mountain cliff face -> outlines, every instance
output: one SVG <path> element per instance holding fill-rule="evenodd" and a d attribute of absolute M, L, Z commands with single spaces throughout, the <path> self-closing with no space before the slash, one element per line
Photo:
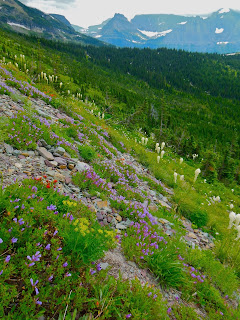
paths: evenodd
<path fill-rule="evenodd" d="M 37 9 L 26 6 L 20 2 L 16 0 L 0 0 L 0 26 L 6 28 L 11 29 L 15 31 L 23 33 L 30 34 L 36 33 L 46 38 L 52 39 L 56 39 L 66 41 L 77 41 L 85 44 L 104 45 L 96 39 L 91 38 L 86 35 L 83 35 L 75 31 L 74 29 L 64 16 L 57 15 L 53 15 L 47 14 Z"/>
<path fill-rule="evenodd" d="M 155 14 L 137 15 L 129 22 L 123 15 L 117 14 L 102 27 L 97 29 L 94 34 L 90 32 L 91 26 L 84 32 L 102 40 L 120 47 L 140 47 L 138 48 L 148 47 L 153 49 L 163 47 L 203 52 L 231 53 L 240 51 L 240 12 L 229 9 L 222 9 L 207 16 L 186 16 L 162 14 Z"/>

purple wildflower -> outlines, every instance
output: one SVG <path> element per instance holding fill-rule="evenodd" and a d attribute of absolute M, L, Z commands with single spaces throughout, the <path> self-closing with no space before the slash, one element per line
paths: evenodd
<path fill-rule="evenodd" d="M 47 244 L 47 247 L 46 245 L 45 250 L 50 250 L 50 248 L 51 244 Z"/>
<path fill-rule="evenodd" d="M 71 275 L 71 273 L 67 272 L 65 275 L 65 277 L 70 277 Z"/>
<path fill-rule="evenodd" d="M 12 243 L 16 243 L 18 240 L 17 238 L 13 237 L 11 240 Z"/>
<path fill-rule="evenodd" d="M 0 273 L 1 276 L 3 274 L 3 270 L 1 270 Z"/>
<path fill-rule="evenodd" d="M 66 261 L 63 265 L 63 267 L 67 267 L 68 263 Z"/>
<path fill-rule="evenodd" d="M 37 298 L 35 301 L 36 304 L 41 305 L 42 305 L 42 302 Z"/>
<path fill-rule="evenodd" d="M 92 275 L 96 273 L 96 270 L 90 269 L 91 276 Z"/>
<path fill-rule="evenodd" d="M 47 210 L 55 211 L 57 208 L 55 205 L 51 204 L 51 205 L 47 207 Z"/>
<path fill-rule="evenodd" d="M 53 277 L 53 275 L 51 275 L 48 279 L 48 281 L 52 281 Z"/>
<path fill-rule="evenodd" d="M 8 263 L 10 261 L 11 257 L 9 254 L 5 259 L 5 263 Z"/>
<path fill-rule="evenodd" d="M 4 242 L 3 241 L 0 237 L 0 244 Z"/>
<path fill-rule="evenodd" d="M 100 264 L 101 263 L 97 264 L 96 268 L 98 272 L 99 271 L 102 269 Z"/>
<path fill-rule="evenodd" d="M 132 315 L 131 314 L 127 314 L 126 317 L 126 319 L 130 318 Z"/>

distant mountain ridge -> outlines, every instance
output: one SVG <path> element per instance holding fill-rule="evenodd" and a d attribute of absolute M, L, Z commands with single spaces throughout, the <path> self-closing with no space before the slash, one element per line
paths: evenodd
<path fill-rule="evenodd" d="M 142 48 L 147 47 L 154 49 L 161 47 L 180 49 L 191 51 L 206 52 L 231 53 L 240 51 L 240 12 L 230 9 L 221 9 L 216 12 L 205 16 L 190 16 L 167 14 L 148 14 L 136 15 L 130 22 L 123 14 L 115 14 L 113 18 L 108 20 L 104 25 L 92 26 L 82 31 L 82 32 L 105 42 L 121 47 L 135 47 Z"/>
<path fill-rule="evenodd" d="M 63 41 L 75 41 L 79 42 L 83 44 L 89 44 L 101 46 L 104 44 L 96 39 L 79 33 L 73 28 L 68 20 L 64 16 L 53 14 L 47 14 L 37 9 L 29 7 L 17 0 L 0 0 L 0 26 L 9 29 L 19 32 L 27 34 L 37 34 L 45 38 L 51 39 L 55 39 Z"/>

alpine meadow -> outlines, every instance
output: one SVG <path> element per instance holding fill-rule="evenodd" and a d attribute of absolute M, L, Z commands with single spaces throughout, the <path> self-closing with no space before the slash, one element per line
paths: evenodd
<path fill-rule="evenodd" d="M 17 1 L 0 1 L 2 6 L 0 32 L 0 319 L 12 320 L 84 320 L 103 319 L 118 320 L 126 319 L 143 320 L 240 320 L 240 121 L 240 55 L 192 52 L 174 49 L 117 47 L 76 31 L 61 16 L 44 14 Z M 44 26 L 48 27 L 49 32 L 43 31 Z"/>

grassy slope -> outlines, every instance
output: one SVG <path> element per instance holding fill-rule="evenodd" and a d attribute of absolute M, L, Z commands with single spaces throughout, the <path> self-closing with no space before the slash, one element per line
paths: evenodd
<path fill-rule="evenodd" d="M 134 142 L 136 137 L 140 143 L 142 135 L 136 132 L 128 132 L 123 127 L 117 126 L 118 132 L 114 128 L 114 123 L 110 125 L 88 113 L 93 107 L 95 115 L 101 109 L 92 102 L 87 104 L 67 96 L 62 92 L 68 90 L 74 92 L 78 90 L 78 86 L 72 83 L 70 78 L 66 74 L 56 73 L 59 78 L 57 83 L 48 85 L 41 81 L 37 85 L 39 89 L 55 96 L 51 103 L 56 107 L 63 109 L 72 117 L 75 112 L 83 116 L 86 127 L 91 127 L 91 123 L 101 125 L 108 132 L 115 147 L 121 150 L 120 141 L 124 143 L 126 150 L 136 157 L 139 161 L 149 168 L 156 178 L 173 187 L 175 193 L 172 200 L 176 203 L 177 214 L 190 217 L 195 224 L 201 226 L 212 233 L 218 240 L 216 248 L 212 253 L 189 249 L 182 245 L 177 237 L 172 240 L 165 251 L 166 256 L 164 261 L 170 257 L 168 264 L 176 278 L 162 278 L 164 285 L 182 287 L 184 299 L 190 302 L 190 297 L 197 289 L 198 297 L 194 302 L 204 307 L 210 319 L 222 319 L 220 312 L 224 313 L 225 319 L 236 319 L 240 316 L 234 311 L 225 306 L 227 298 L 223 299 L 223 295 L 232 295 L 238 288 L 239 263 L 238 248 L 230 244 L 236 236 L 235 232 L 227 230 L 229 203 L 234 203 L 236 210 L 240 205 L 239 195 L 240 191 L 236 186 L 234 193 L 222 184 L 216 183 L 211 185 L 207 184 L 199 177 L 193 188 L 193 180 L 194 172 L 197 167 L 193 161 L 189 160 L 180 165 L 178 156 L 168 147 L 160 166 L 156 161 L 156 154 L 152 152 L 155 146 L 155 141 L 150 138 L 146 147 Z M 87 260 L 87 265 L 78 265 L 72 256 L 65 251 L 61 258 L 63 263 L 67 257 L 71 263 L 71 271 L 74 275 L 74 282 L 69 281 L 68 286 L 76 285 L 80 281 L 84 282 L 85 298 L 81 302 L 76 298 L 70 308 L 81 310 L 81 315 L 91 312 L 96 315 L 98 305 L 90 304 L 89 299 L 98 302 L 97 294 L 101 286 L 101 281 L 106 281 L 104 274 L 100 276 L 99 282 L 94 278 L 90 280 L 85 274 L 91 266 Z M 46 207 L 52 203 L 53 199 L 58 204 L 60 212 L 64 214 L 67 209 L 61 197 L 51 191 L 47 194 L 44 185 L 32 182 L 30 183 L 38 188 L 37 194 L 40 198 L 44 192 L 44 203 L 39 209 L 42 213 L 39 221 L 39 210 L 31 218 L 31 223 L 38 227 L 47 223 L 52 233 L 51 225 L 57 226 L 62 237 L 58 238 L 58 243 L 52 242 L 53 246 L 71 242 L 62 230 L 69 227 L 68 223 L 52 216 L 51 219 L 46 218 Z M 117 317 L 114 310 L 118 309 L 122 318 L 130 312 L 134 314 L 134 319 L 142 319 L 142 315 L 137 315 L 137 311 L 140 307 L 135 300 L 142 301 L 146 298 L 138 296 L 139 288 L 137 284 L 133 292 L 128 298 L 124 297 L 126 304 L 121 310 L 119 306 L 119 300 L 123 295 L 123 291 L 130 292 L 127 284 L 122 283 L 106 282 L 106 291 L 109 290 L 110 296 L 105 292 L 107 299 L 111 300 L 111 292 L 114 292 L 114 301 L 109 309 L 110 315 Z M 185 257 L 186 261 L 206 274 L 208 280 L 202 285 L 198 285 L 196 289 L 191 280 L 184 278 L 186 286 L 182 286 L 182 268 L 174 268 L 176 247 L 180 247 L 180 253 Z M 19 213 L 12 205 L 7 203 L 7 195 L 11 194 L 15 199 L 23 194 L 26 199 L 30 191 L 26 187 L 19 190 L 17 185 L 9 189 L 6 194 L 1 194 L 2 200 L 1 214 L 8 225 L 13 217 L 22 217 L 28 221 L 30 212 Z M 9 68 L 18 79 L 30 81 L 34 74 L 35 66 L 32 57 L 26 54 L 27 49 L 22 47 L 26 56 L 25 61 L 30 71 L 29 76 L 13 67 Z M 175 304 L 172 312 L 180 319 L 195 319 L 194 311 L 181 305 Z M 90 212 L 83 213 L 85 209 L 78 204 L 75 210 L 73 207 L 70 211 L 81 219 L 87 217 L 97 231 L 99 227 L 94 225 Z M 48 74 L 55 74 L 54 62 L 43 57 L 41 61 L 41 69 Z M 154 312 L 162 312 L 167 317 L 167 313 L 160 298 L 148 314 L 149 320 L 157 316 Z M 66 289 L 63 293 L 61 286 L 66 286 L 65 282 L 59 282 L 59 290 L 54 299 L 59 299 L 63 310 L 65 300 L 69 293 Z M 21 247 L 28 246 L 29 255 L 35 254 L 27 239 L 18 248 L 19 261 L 23 259 Z M 174 184 L 173 174 L 175 170 L 180 174 L 184 174 L 186 182 Z M 153 269 L 160 265 L 160 257 L 156 254 L 153 260 L 144 262 Z M 98 141 L 93 134 L 90 138 L 97 151 L 104 157 L 107 156 L 98 145 Z M 211 195 L 220 196 L 222 202 L 208 205 Z M 34 276 L 27 270 L 27 276 L 35 281 L 40 277 L 40 266 Z M 161 210 L 157 213 L 160 217 L 166 217 L 171 220 L 174 212 L 170 214 Z M 69 139 L 69 131 L 54 129 L 66 139 Z M 63 270 L 54 265 L 54 271 L 61 277 Z M 59 81 L 64 81 L 64 90 L 59 90 Z M 30 284 L 25 299 L 31 299 Z M 83 276 L 79 279 L 78 268 L 83 268 Z M 13 224 L 15 238 L 20 231 Z M 32 306 L 31 312 L 36 315 L 39 310 Z M 127 240 L 122 242 L 125 249 L 129 248 Z M 137 256 L 137 252 L 128 252 L 130 257 Z M 131 237 L 130 248 L 135 246 L 134 241 Z M 83 187 L 82 179 L 75 181 Z M 43 303 L 47 303 L 47 296 L 51 294 L 49 290 Z M 11 212 L 10 218 L 5 219 L 7 212 Z M 28 203 L 29 207 L 34 205 L 34 200 Z M 149 304 L 144 304 L 144 308 L 150 308 Z M 53 306 L 49 304 L 50 311 L 54 310 Z M 35 233 L 37 237 L 42 238 L 41 234 Z M 108 197 L 107 193 L 103 192 L 103 197 Z M 97 90 L 92 90 L 93 94 L 97 94 Z M 146 288 L 145 296 L 150 291 Z M 5 230 L 1 236 L 4 240 Z M 161 281 L 162 268 L 159 275 Z M 10 57 L 7 61 L 14 62 Z M 77 296 L 84 293 L 76 292 Z M 95 162 L 94 156 L 92 162 L 93 166 Z M 7 292 L 1 293 L 7 297 Z M 14 47 L 11 54 L 15 54 Z M 21 310 L 20 315 L 24 308 L 24 303 Z M 108 316 L 103 314 L 102 319 Z M 100 251 L 104 248 L 97 247 Z M 85 286 L 88 281 L 90 286 Z M 55 258 L 53 253 L 51 260 Z M 143 263 L 137 260 L 140 265 Z M 37 50 L 32 52 L 37 54 Z M 46 244 L 49 239 L 45 239 Z"/>

